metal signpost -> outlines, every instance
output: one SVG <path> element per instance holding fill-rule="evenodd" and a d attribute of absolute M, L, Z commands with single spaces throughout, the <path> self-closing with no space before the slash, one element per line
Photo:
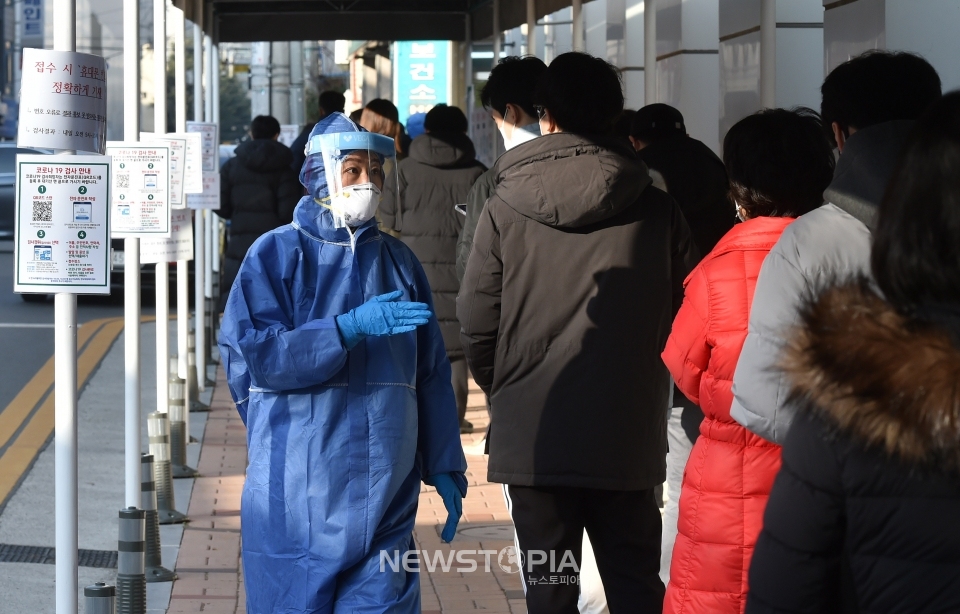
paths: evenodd
<path fill-rule="evenodd" d="M 15 259 L 15 292 L 55 293 L 55 498 L 56 610 L 58 614 L 76 614 L 78 597 L 77 404 L 77 294 L 109 294 L 109 158 L 102 156 L 55 155 L 51 156 L 17 156 L 17 211 Z"/>
<path fill-rule="evenodd" d="M 45 147 L 61 150 L 61 155 L 39 157 L 17 156 L 17 219 L 15 265 L 15 292 L 55 292 L 55 494 L 56 614 L 76 614 L 78 605 L 77 396 L 77 293 L 109 294 L 109 159 L 99 156 L 72 156 L 76 149 L 103 154 L 105 144 L 106 124 L 106 67 L 103 57 L 76 53 L 76 0 L 54 0 L 53 11 L 54 50 L 24 49 L 18 145 L 22 147 Z"/>
<path fill-rule="evenodd" d="M 204 209 L 219 209 L 220 189 L 218 124 L 211 122 L 187 122 L 187 133 L 199 133 L 201 137 L 202 193 L 187 196 L 188 207 L 197 210 L 195 214 L 195 254 L 194 258 L 195 280 L 195 359 L 197 388 L 201 391 L 205 389 L 206 375 L 206 331 L 204 317 L 205 278 L 207 273 L 205 241 L 206 237 Z M 208 106 L 209 118 L 212 119 L 212 108 Z M 208 99 L 212 99 L 208 92 Z"/>
<path fill-rule="evenodd" d="M 125 367 L 125 507 L 140 508 L 141 406 L 140 325 L 141 302 L 139 240 L 136 235 L 124 237 L 124 313 Z M 123 41 L 124 77 L 123 84 L 124 140 L 129 143 L 135 142 L 139 139 L 140 87 L 139 0 L 123 0 Z"/>

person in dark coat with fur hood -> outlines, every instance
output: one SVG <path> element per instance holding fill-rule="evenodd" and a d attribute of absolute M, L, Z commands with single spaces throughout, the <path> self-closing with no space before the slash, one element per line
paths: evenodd
<path fill-rule="evenodd" d="M 292 222 L 294 210 L 303 192 L 298 175 L 291 167 L 293 155 L 290 149 L 278 141 L 280 126 L 278 120 L 270 116 L 256 116 L 251 123 L 250 133 L 252 140 L 241 142 L 236 149 L 236 156 L 225 163 L 221 170 L 221 207 L 216 212 L 221 218 L 231 220 L 224 261 L 220 311 L 225 308 L 226 300 L 247 251 L 260 236 L 269 231 Z"/>
<path fill-rule="evenodd" d="M 960 109 L 960 91 L 945 96 L 915 126 L 880 207 L 870 264 L 876 285 L 864 280 L 836 286 L 808 303 L 781 362 L 791 386 L 791 401 L 797 416 L 784 442 L 781 471 L 772 490 L 750 570 L 747 614 L 851 612 L 960 612 L 960 323 Z"/>

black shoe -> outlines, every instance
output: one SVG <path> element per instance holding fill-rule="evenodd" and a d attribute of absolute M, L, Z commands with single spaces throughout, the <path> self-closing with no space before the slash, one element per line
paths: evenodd
<path fill-rule="evenodd" d="M 464 419 L 460 421 L 460 434 L 470 434 L 474 432 L 474 427 L 472 423 Z"/>

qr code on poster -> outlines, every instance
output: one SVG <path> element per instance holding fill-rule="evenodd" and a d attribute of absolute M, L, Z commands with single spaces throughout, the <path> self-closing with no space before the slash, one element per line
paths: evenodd
<path fill-rule="evenodd" d="M 130 185 L 130 177 L 129 173 L 125 173 L 121 174 L 117 173 L 117 189 L 129 189 Z"/>
<path fill-rule="evenodd" d="M 52 202 L 33 202 L 32 221 L 34 222 L 52 222 Z"/>

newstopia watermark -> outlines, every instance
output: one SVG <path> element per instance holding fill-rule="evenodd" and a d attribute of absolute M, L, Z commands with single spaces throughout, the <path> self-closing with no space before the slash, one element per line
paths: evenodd
<path fill-rule="evenodd" d="M 514 546 L 508 546 L 500 550 L 434 550 L 380 551 L 380 572 L 398 572 L 402 569 L 407 572 L 427 571 L 432 574 L 438 570 L 445 572 L 471 573 L 481 571 L 488 573 L 492 570 L 492 561 L 495 560 L 500 569 L 508 573 L 519 573 L 525 566 L 527 574 L 532 574 L 535 567 L 538 574 L 549 572 L 550 577 L 564 578 L 562 584 L 575 583 L 579 573 L 579 566 L 572 552 L 568 550 L 561 553 L 554 551 L 530 550 L 521 555 Z M 544 569 L 540 567 L 548 564 L 550 568 Z"/>

